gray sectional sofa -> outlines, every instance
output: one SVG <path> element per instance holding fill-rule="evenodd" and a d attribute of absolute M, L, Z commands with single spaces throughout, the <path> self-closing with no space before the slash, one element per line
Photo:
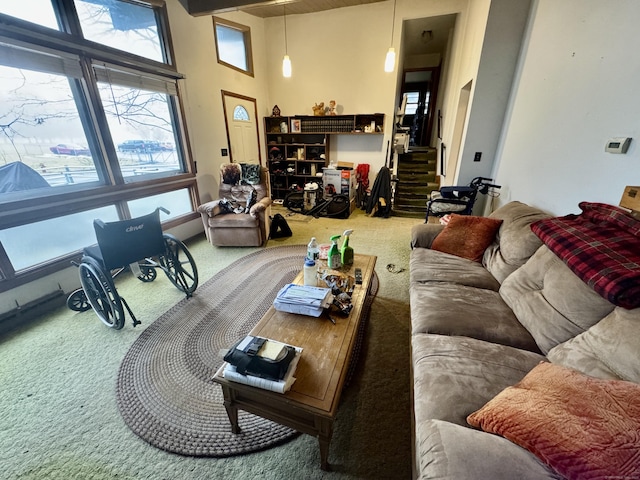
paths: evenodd
<path fill-rule="evenodd" d="M 532 222 L 549 217 L 545 212 L 519 202 L 511 202 L 492 213 L 491 217 L 502 221 L 494 241 L 484 252 L 481 263 L 429 248 L 445 227 L 438 224 L 424 224 L 413 227 L 410 266 L 411 339 L 413 397 L 414 477 L 422 479 L 506 479 L 531 480 L 565 478 L 530 451 L 503 437 L 470 426 L 466 419 L 506 388 L 516 384 L 541 362 L 554 362 L 595 377 L 640 383 L 640 309 L 628 310 L 617 307 L 596 293 L 582 281 L 533 234 L 530 227 Z"/>

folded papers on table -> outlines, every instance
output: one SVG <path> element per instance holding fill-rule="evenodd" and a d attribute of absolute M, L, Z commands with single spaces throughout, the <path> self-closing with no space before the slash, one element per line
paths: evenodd
<path fill-rule="evenodd" d="M 276 310 L 292 313 L 319 317 L 322 313 L 324 308 L 328 308 L 334 299 L 330 289 L 321 287 L 305 286 L 293 284 L 286 284 L 279 292 L 274 302 L 274 306 Z"/>

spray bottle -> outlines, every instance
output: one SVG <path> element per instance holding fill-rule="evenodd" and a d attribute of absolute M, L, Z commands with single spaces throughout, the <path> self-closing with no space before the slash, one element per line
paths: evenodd
<path fill-rule="evenodd" d="M 335 235 L 330 238 L 332 244 L 328 252 L 328 267 L 331 269 L 337 269 L 341 267 L 341 255 L 340 250 L 337 243 L 341 236 L 342 235 Z"/>
<path fill-rule="evenodd" d="M 343 265 L 352 265 L 354 260 L 354 252 L 353 248 L 349 246 L 349 237 L 353 232 L 353 230 L 345 230 L 343 234 L 344 239 L 342 244 L 341 251 L 341 261 Z"/>

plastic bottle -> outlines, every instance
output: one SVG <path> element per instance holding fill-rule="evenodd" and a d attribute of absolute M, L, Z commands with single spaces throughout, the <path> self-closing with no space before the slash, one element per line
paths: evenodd
<path fill-rule="evenodd" d="M 343 265 L 352 265 L 354 260 L 354 252 L 353 248 L 349 246 L 349 237 L 353 232 L 353 230 L 346 230 L 343 234 L 344 240 L 341 249 L 341 261 Z"/>
<path fill-rule="evenodd" d="M 315 261 L 306 257 L 304 267 L 304 286 L 317 286 L 317 282 L 316 267 Z"/>
<path fill-rule="evenodd" d="M 308 245 L 307 252 L 307 258 L 308 258 L 315 261 L 318 260 L 319 256 L 319 246 L 317 242 L 315 237 L 312 237 L 311 240 Z"/>
<path fill-rule="evenodd" d="M 331 269 L 337 269 L 341 267 L 341 255 L 340 250 L 337 243 L 341 235 L 335 235 L 330 238 L 332 244 L 328 252 L 328 267 Z"/>

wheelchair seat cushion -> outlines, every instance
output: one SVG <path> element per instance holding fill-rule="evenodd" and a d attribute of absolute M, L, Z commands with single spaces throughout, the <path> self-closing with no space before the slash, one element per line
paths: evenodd
<path fill-rule="evenodd" d="M 491 245 L 502 223 L 502 220 L 485 217 L 464 216 L 456 214 L 452 214 L 451 219 L 440 234 L 434 240 L 431 249 L 447 253 L 478 262 L 480 262 L 487 247 Z"/>

